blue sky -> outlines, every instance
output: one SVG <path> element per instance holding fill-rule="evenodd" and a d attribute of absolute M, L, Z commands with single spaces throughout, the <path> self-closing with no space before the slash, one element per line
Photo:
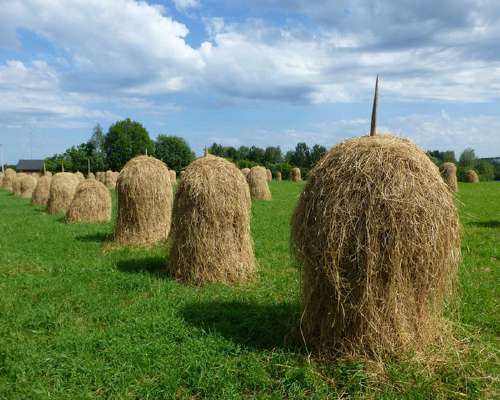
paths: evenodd
<path fill-rule="evenodd" d="M 153 138 L 162 133 L 184 136 L 199 155 L 204 146 L 216 141 L 228 145 L 279 145 L 286 151 L 300 141 L 331 146 L 345 138 L 366 133 L 369 128 L 371 100 L 375 76 L 381 74 L 379 130 L 409 137 L 425 149 L 452 149 L 459 153 L 466 147 L 473 147 L 480 157 L 500 156 L 500 2 L 496 0 L 314 0 L 164 0 L 160 1 L 108 0 L 0 0 L 0 139 L 7 163 L 30 157 L 32 140 L 33 158 L 45 157 L 87 140 L 97 122 L 106 130 L 116 120 L 129 117 L 144 124 Z"/>

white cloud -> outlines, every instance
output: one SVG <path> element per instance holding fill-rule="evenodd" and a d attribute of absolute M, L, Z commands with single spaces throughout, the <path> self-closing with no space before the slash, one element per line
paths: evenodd
<path fill-rule="evenodd" d="M 173 0 L 174 3 L 177 10 L 182 11 L 186 11 L 190 9 L 196 8 L 200 8 L 201 4 L 200 0 Z"/>

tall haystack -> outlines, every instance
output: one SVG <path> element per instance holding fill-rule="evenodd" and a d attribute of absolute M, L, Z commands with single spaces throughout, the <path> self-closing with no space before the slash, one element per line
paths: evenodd
<path fill-rule="evenodd" d="M 249 173 L 250 173 L 250 169 L 248 168 L 245 168 L 241 169 L 241 172 L 245 178 L 245 179 L 247 178 Z"/>
<path fill-rule="evenodd" d="M 234 164 L 220 157 L 209 155 L 196 160 L 188 166 L 176 192 L 172 217 L 171 248 L 168 270 L 176 279 L 196 284 L 211 282 L 235 283 L 247 281 L 255 272 L 255 265 L 250 228 L 251 210 L 251 200 L 248 185 L 244 177 Z"/>
<path fill-rule="evenodd" d="M 177 180 L 176 171 L 174 170 L 169 170 L 170 177 L 172 185 L 175 185 Z"/>
<path fill-rule="evenodd" d="M 265 168 L 260 166 L 256 166 L 251 168 L 250 172 L 247 177 L 247 181 L 250 189 L 251 198 L 258 200 L 271 200 L 272 196 L 268 186 L 267 178 L 267 174 Z"/>
<path fill-rule="evenodd" d="M 479 183 L 479 177 L 476 171 L 471 169 L 472 170 L 468 170 L 465 174 L 465 182 L 470 183 Z"/>
<path fill-rule="evenodd" d="M 272 173 L 270 169 L 266 169 L 266 177 L 268 182 L 271 182 L 272 180 Z"/>
<path fill-rule="evenodd" d="M 27 175 L 24 173 L 17 173 L 13 179 L 12 184 L 12 192 L 17 196 L 21 196 L 22 186 L 21 187 L 23 178 Z"/>
<path fill-rule="evenodd" d="M 105 184 L 108 189 L 115 189 L 116 187 L 117 181 L 119 174 L 116 173 L 110 170 L 107 170 L 105 174 Z"/>
<path fill-rule="evenodd" d="M 455 164 L 450 162 L 447 162 L 442 164 L 440 169 L 441 175 L 444 181 L 448 186 L 452 192 L 457 192 L 458 188 L 457 179 L 457 169 Z"/>
<path fill-rule="evenodd" d="M 276 175 L 275 180 L 279 182 L 283 181 L 282 180 L 282 173 L 278 171 L 277 173 L 276 171 Z"/>
<path fill-rule="evenodd" d="M 105 177 L 103 172 L 99 171 L 97 173 L 96 171 L 95 177 L 96 175 L 96 180 L 97 180 L 102 183 L 105 184 Z"/>
<path fill-rule="evenodd" d="M 52 177 L 46 174 L 39 178 L 35 189 L 33 193 L 32 198 L 31 204 L 34 205 L 46 206 L 49 198 L 50 190 L 50 186 Z"/>
<path fill-rule="evenodd" d="M 14 191 L 13 190 L 12 186 L 16 173 L 13 169 L 9 168 L 8 167 L 5 171 L 4 178 L 3 178 L 1 187 L 6 190 L 10 192 Z"/>
<path fill-rule="evenodd" d="M 25 175 L 21 180 L 21 197 L 23 198 L 27 198 L 31 199 L 37 184 L 37 178 L 34 178 L 36 177 L 29 175 Z"/>
<path fill-rule="evenodd" d="M 129 161 L 122 170 L 117 181 L 118 209 L 117 221 L 114 230 L 114 240 L 118 243 L 128 245 L 151 245 L 163 240 L 167 239 L 170 229 L 173 194 L 168 168 L 163 162 L 153 157 L 145 156 L 138 156 Z"/>
<path fill-rule="evenodd" d="M 452 194 L 441 177 L 438 169 L 425 153 L 408 140 L 388 135 L 376 135 L 349 139 L 332 148 L 312 170 L 292 219 L 291 243 L 294 254 L 302 268 L 302 307 L 300 330 L 307 347 L 327 356 L 342 354 L 378 356 L 422 349 L 442 333 L 442 319 L 443 303 L 455 278 L 460 254 L 460 225 Z"/>
<path fill-rule="evenodd" d="M 290 179 L 293 181 L 300 181 L 302 180 L 301 176 L 301 172 L 300 168 L 295 167 L 291 169 Z"/>
<path fill-rule="evenodd" d="M 72 201 L 66 213 L 66 223 L 96 223 L 107 222 L 111 221 L 112 205 L 110 190 L 103 184 L 93 179 L 88 179 L 81 182 L 78 186 Z"/>
<path fill-rule="evenodd" d="M 76 171 L 78 172 L 75 172 L 75 174 L 80 181 L 80 182 L 84 180 L 85 178 L 85 176 L 80 171 Z"/>
<path fill-rule="evenodd" d="M 47 203 L 47 209 L 50 214 L 54 214 L 62 212 L 66 212 L 70 205 L 78 185 L 81 182 L 75 174 L 67 172 L 56 173 L 52 178 L 49 193 L 49 199 Z"/>

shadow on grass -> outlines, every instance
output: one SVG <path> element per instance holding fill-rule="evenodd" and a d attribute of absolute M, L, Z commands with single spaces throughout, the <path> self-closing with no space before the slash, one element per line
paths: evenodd
<path fill-rule="evenodd" d="M 141 258 L 121 260 L 117 262 L 116 266 L 119 271 L 127 273 L 149 273 L 159 278 L 164 279 L 170 278 L 166 272 L 166 262 L 164 257 L 148 257 L 146 258 Z"/>
<path fill-rule="evenodd" d="M 492 228 L 500 228 L 500 221 L 492 220 L 488 221 L 481 221 L 475 222 L 477 221 L 471 222 L 469 222 L 469 225 L 472 225 L 477 227 Z"/>
<path fill-rule="evenodd" d="M 186 305 L 181 313 L 186 322 L 207 331 L 216 332 L 233 341 L 250 348 L 271 350 L 278 348 L 298 351 L 297 341 L 291 333 L 298 319 L 298 305 L 287 303 L 264 305 L 251 302 L 235 301 L 215 301 L 211 302 L 195 303 Z"/>
<path fill-rule="evenodd" d="M 76 240 L 83 242 L 93 242 L 100 243 L 113 240 L 112 239 L 112 234 L 110 233 L 105 233 L 99 232 L 101 233 L 95 233 L 76 237 Z"/>

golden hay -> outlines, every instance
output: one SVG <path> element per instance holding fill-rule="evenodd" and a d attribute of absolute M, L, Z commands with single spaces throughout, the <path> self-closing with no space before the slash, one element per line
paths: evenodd
<path fill-rule="evenodd" d="M 295 257 L 302 266 L 302 311 L 300 328 L 303 339 L 308 348 L 326 356 L 343 355 L 366 355 L 375 357 L 422 349 L 443 333 L 443 303 L 455 279 L 460 255 L 460 225 L 452 194 L 440 176 L 439 171 L 426 154 L 409 141 L 388 135 L 358 137 L 341 143 L 328 152 L 313 169 L 292 218 L 291 244 Z"/>
<path fill-rule="evenodd" d="M 271 200 L 272 196 L 268 186 L 267 179 L 267 174 L 265 168 L 260 166 L 252 167 L 247 177 L 248 184 L 250 189 L 251 198 L 258 200 Z"/>
<path fill-rule="evenodd" d="M 168 269 L 171 275 L 182 281 L 198 284 L 210 282 L 239 283 L 248 281 L 255 273 L 255 265 L 250 228 L 251 210 L 251 200 L 248 186 L 244 177 L 234 164 L 220 157 L 208 155 L 196 160 L 188 166 L 176 193 L 172 217 L 171 248 Z"/>
<path fill-rule="evenodd" d="M 46 174 L 39 178 L 35 189 L 33 193 L 32 198 L 31 205 L 37 205 L 46 206 L 49 198 L 50 190 L 50 186 L 52 177 Z"/>
<path fill-rule="evenodd" d="M 105 174 L 105 185 L 110 189 L 115 189 L 116 187 L 117 181 L 119 174 L 116 173 L 110 170 L 107 170 Z"/>
<path fill-rule="evenodd" d="M 476 171 L 474 170 L 468 170 L 465 174 L 465 182 L 470 183 L 479 183 L 479 177 Z"/>
<path fill-rule="evenodd" d="M 53 176 L 52 172 L 48 171 L 45 171 L 43 175 L 41 176 L 46 176 L 51 177 Z"/>
<path fill-rule="evenodd" d="M 13 190 L 12 186 L 16 173 L 13 169 L 7 168 L 5 171 L 4 177 L 1 183 L 1 187 L 6 190 L 10 192 L 14 191 Z"/>
<path fill-rule="evenodd" d="M 94 174 L 95 173 L 90 172 L 89 174 L 88 172 L 87 179 L 91 180 L 95 180 L 96 178 Z"/>
<path fill-rule="evenodd" d="M 85 177 L 80 171 L 76 171 L 78 172 L 75 172 L 75 174 L 80 181 L 82 181 L 86 178 Z"/>
<path fill-rule="evenodd" d="M 290 176 L 290 179 L 293 181 L 300 181 L 302 180 L 301 175 L 301 171 L 299 168 L 295 167 L 296 168 L 292 168 Z"/>
<path fill-rule="evenodd" d="M 176 175 L 176 171 L 174 170 L 169 170 L 170 177 L 172 185 L 175 185 L 176 183 L 177 178 Z"/>
<path fill-rule="evenodd" d="M 103 172 L 99 171 L 100 172 L 96 172 L 96 180 L 97 180 L 102 183 L 105 184 L 105 174 Z"/>
<path fill-rule="evenodd" d="M 66 223 L 94 223 L 109 222 L 111 219 L 112 206 L 110 190 L 103 184 L 93 179 L 89 179 L 81 182 L 78 186 L 72 201 L 66 213 Z"/>
<path fill-rule="evenodd" d="M 21 179 L 21 197 L 23 198 L 27 198 L 31 199 L 33 192 L 35 189 L 37 185 L 37 178 L 28 174 Z"/>
<path fill-rule="evenodd" d="M 49 199 L 47 203 L 47 209 L 50 214 L 65 212 L 70 205 L 77 187 L 80 182 L 78 178 L 75 174 L 67 172 L 56 173 L 52 178 L 49 193 Z"/>
<path fill-rule="evenodd" d="M 457 175 L 456 173 L 457 169 L 455 164 L 450 162 L 446 162 L 441 165 L 440 172 L 442 177 L 444 181 L 448 186 L 452 192 L 457 192 L 458 188 L 457 179 Z"/>
<path fill-rule="evenodd" d="M 114 240 L 118 243 L 128 245 L 151 245 L 163 240 L 167 239 L 170 229 L 172 205 L 172 187 L 168 170 L 163 162 L 153 157 L 145 156 L 138 156 L 129 161 L 122 170 L 117 181 L 118 215 L 114 231 Z"/>
<path fill-rule="evenodd" d="M 250 169 L 248 168 L 243 168 L 242 170 L 241 168 L 241 172 L 246 179 L 249 173 L 250 173 Z"/>
<path fill-rule="evenodd" d="M 282 181 L 282 176 L 281 172 L 277 171 L 279 172 L 276 172 L 276 176 L 275 180 L 279 182 Z"/>
<path fill-rule="evenodd" d="M 271 170 L 267 169 L 266 170 L 266 177 L 268 182 L 271 182 L 272 180 L 272 174 Z"/>
<path fill-rule="evenodd" d="M 22 191 L 21 185 L 22 179 L 27 175 L 24 173 L 17 173 L 13 179 L 12 184 L 12 192 L 17 196 L 21 196 L 21 189 Z"/>

